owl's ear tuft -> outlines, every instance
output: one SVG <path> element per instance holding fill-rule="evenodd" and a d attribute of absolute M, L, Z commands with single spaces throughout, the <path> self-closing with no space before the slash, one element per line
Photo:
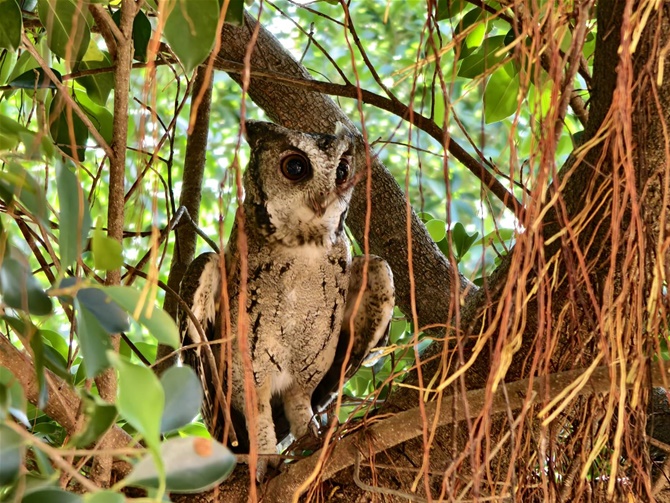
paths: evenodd
<path fill-rule="evenodd" d="M 340 137 L 348 137 L 352 136 L 352 134 L 350 130 L 343 122 L 339 121 L 337 121 L 335 125 L 334 137 L 335 136 L 342 138 Z"/>
<path fill-rule="evenodd" d="M 275 138 L 285 136 L 287 131 L 284 127 L 270 122 L 253 120 L 247 120 L 245 123 L 245 138 L 247 142 L 252 149 L 256 147 L 258 143 L 269 138 Z"/>
<path fill-rule="evenodd" d="M 346 155 L 353 155 L 356 136 L 349 126 L 343 122 L 337 120 L 335 127 L 334 135 L 341 140 L 346 140 L 349 144 L 349 148 L 343 153 Z"/>
<path fill-rule="evenodd" d="M 245 123 L 245 138 L 247 142 L 252 149 L 255 148 L 260 139 L 267 133 L 270 123 L 265 122 L 261 121 L 251 120 L 246 120 Z"/>

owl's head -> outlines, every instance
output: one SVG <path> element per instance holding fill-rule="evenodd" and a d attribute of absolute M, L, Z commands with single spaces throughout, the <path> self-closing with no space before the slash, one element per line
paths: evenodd
<path fill-rule="evenodd" d="M 354 166 L 353 137 L 341 127 L 334 135 L 298 132 L 268 122 L 248 121 L 246 125 L 247 140 L 251 148 L 250 161 L 244 176 L 245 202 L 248 217 L 253 218 L 257 227 L 268 239 L 280 242 L 287 246 L 299 246 L 304 244 L 329 245 L 343 232 L 344 222 L 354 186 L 353 182 Z"/>

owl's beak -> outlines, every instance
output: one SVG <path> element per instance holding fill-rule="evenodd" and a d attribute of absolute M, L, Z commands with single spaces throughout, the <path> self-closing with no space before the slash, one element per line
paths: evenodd
<path fill-rule="evenodd" d="M 322 217 L 324 214 L 329 204 L 328 198 L 326 195 L 318 194 L 310 194 L 308 197 L 308 204 L 317 217 Z"/>

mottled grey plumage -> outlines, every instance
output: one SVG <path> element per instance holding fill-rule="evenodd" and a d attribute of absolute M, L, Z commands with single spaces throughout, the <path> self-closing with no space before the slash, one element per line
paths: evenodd
<path fill-rule="evenodd" d="M 311 428 L 316 432 L 312 404 L 322 406 L 337 387 L 343 358 L 341 354 L 349 346 L 349 320 L 360 287 L 363 260 L 358 258 L 352 263 L 344 223 L 353 188 L 353 142 L 347 133 L 328 135 L 297 132 L 270 123 L 248 122 L 246 128 L 252 156 L 243 178 L 245 194 L 243 213 L 239 212 L 225 254 L 225 264 L 230 330 L 227 334 L 221 293 L 223 286 L 220 257 L 213 253 L 201 255 L 189 267 L 182 282 L 181 295 L 202 327 L 202 332 L 182 310 L 180 324 L 184 345 L 212 341 L 233 336 L 232 353 L 227 359 L 220 350 L 225 344 L 213 344 L 210 352 L 201 347 L 186 351 L 183 359 L 201 375 L 206 389 L 203 415 L 215 439 L 223 435 L 223 414 L 219 410 L 228 376 L 232 376 L 231 405 L 233 419 L 246 409 L 244 386 L 244 362 L 238 344 L 238 305 L 243 261 L 239 248 L 242 235 L 246 236 L 248 350 L 256 393 L 256 408 L 259 453 L 275 455 L 281 411 L 271 405 L 273 396 L 283 404 L 283 412 L 295 437 L 300 438 Z M 363 296 L 362 309 L 355 316 L 351 367 L 357 367 L 369 350 L 383 338 L 391 316 L 393 304 L 393 281 L 388 265 L 376 256 L 369 259 L 368 288 Z M 264 478 L 268 457 L 259 459 L 257 479 Z M 227 360 L 233 363 L 229 369 L 225 368 Z"/>

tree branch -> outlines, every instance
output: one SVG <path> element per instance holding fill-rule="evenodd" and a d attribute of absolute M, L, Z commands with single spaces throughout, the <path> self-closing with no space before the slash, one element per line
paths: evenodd
<path fill-rule="evenodd" d="M 200 102 L 191 134 L 187 137 L 187 142 L 182 179 L 182 185 L 179 204 L 187 210 L 189 217 L 195 225 L 179 225 L 175 230 L 175 244 L 167 284 L 173 290 L 177 292 L 186 269 L 194 257 L 197 241 L 197 233 L 196 228 L 199 214 L 202 192 L 202 183 L 206 161 L 208 134 L 213 82 L 211 78 L 206 81 L 206 73 L 201 66 L 195 76 L 192 93 L 192 103 L 200 94 L 204 86 L 205 91 Z M 159 345 L 157 353 L 157 360 L 165 359 L 154 368 L 159 375 L 174 364 L 175 358 L 165 358 L 174 351 L 169 346 Z M 176 320 L 178 306 L 178 301 L 170 295 L 166 295 L 163 308 Z"/>
<path fill-rule="evenodd" d="M 78 396 L 71 386 L 50 371 L 45 369 L 45 378 L 48 388 L 48 400 L 42 411 L 56 421 L 71 435 L 75 433 L 77 417 L 81 402 Z M 14 347 L 6 336 L 0 336 L 0 365 L 10 370 L 22 387 L 28 401 L 33 405 L 37 405 L 39 397 L 39 390 L 34 366 L 32 360 L 23 352 Z M 117 426 L 113 426 L 105 436 L 109 448 L 116 448 L 134 446 L 134 441 L 126 432 Z M 130 472 L 131 467 L 129 463 L 124 462 L 117 465 L 119 473 L 125 475 Z"/>
<path fill-rule="evenodd" d="M 397 304 L 407 313 L 411 312 L 412 301 L 416 302 L 419 326 L 450 321 L 458 303 L 457 298 L 475 291 L 476 287 L 454 269 L 432 240 L 420 220 L 406 205 L 406 197 L 392 176 L 378 159 L 373 159 L 371 169 L 372 176 L 370 252 L 384 257 L 390 264 L 394 274 Z M 352 132 L 357 130 L 352 122 L 330 98 L 312 90 L 290 86 L 284 83 L 252 76 L 249 87 L 249 95 L 274 121 L 287 127 L 307 131 L 334 132 L 337 121 L 347 125 Z M 251 58 L 251 67 L 260 71 L 283 75 L 301 81 L 310 79 L 309 74 L 281 45 L 267 30 L 261 27 L 257 42 Z M 256 21 L 246 12 L 244 26 L 224 25 L 222 37 L 222 48 L 218 55 L 219 60 L 242 63 Z M 354 193 L 347 222 L 355 237 L 362 242 L 365 224 L 366 198 L 364 184 L 359 184 Z M 411 221 L 414 277 L 417 289 L 412 293 L 409 274 L 407 237 L 395 229 L 406 227 L 408 215 Z M 359 171 L 365 171 L 365 148 L 359 134 L 355 163 Z M 239 83 L 240 75 L 231 71 L 231 77 Z"/>
<path fill-rule="evenodd" d="M 107 156 L 113 156 L 113 151 L 101 135 L 88 116 L 75 101 L 70 95 L 66 86 L 61 83 L 52 70 L 37 51 L 25 33 L 21 35 L 23 46 L 38 63 L 49 79 L 56 87 L 60 95 L 68 106 L 72 108 L 73 113 L 76 114 L 86 127 L 91 135 L 95 140 L 100 148 L 104 150 Z"/>
<path fill-rule="evenodd" d="M 446 149 L 473 174 L 509 209 L 521 220 L 524 207 L 504 185 L 477 160 L 449 136 Z M 399 100 L 385 97 L 367 90 L 361 89 L 360 94 L 363 102 L 389 112 L 411 123 L 440 143 L 444 144 L 445 132 L 433 120 L 413 110 Z M 252 68 L 251 73 L 252 78 L 279 82 L 293 87 L 306 89 L 324 94 L 359 99 L 359 90 L 354 84 L 339 84 L 304 78 L 296 78 L 286 75 L 263 71 Z M 217 69 L 223 70 L 230 74 L 241 74 L 244 69 L 244 65 L 231 61 L 217 59 L 215 63 Z"/>
<path fill-rule="evenodd" d="M 116 62 L 114 74 L 114 108 L 113 125 L 109 177 L 107 229 L 109 237 L 121 243 L 123 239 L 126 151 L 128 128 L 128 100 L 133 53 L 132 27 L 138 8 L 133 0 L 122 0 L 119 28 L 116 43 Z M 114 369 L 108 369 L 94 379 L 101 399 L 112 403 L 116 401 L 117 387 L 116 373 Z M 92 477 L 103 487 L 109 487 L 111 478 L 112 458 L 108 456 L 97 456 L 94 461 Z M 120 268 L 108 271 L 105 280 L 105 285 L 119 285 L 121 276 Z M 118 351 L 120 342 L 118 333 L 110 336 L 113 347 Z M 110 447 L 109 440 L 103 438 L 100 445 L 104 448 Z"/>
<path fill-rule="evenodd" d="M 426 418 L 422 416 L 418 407 L 381 418 L 368 418 L 368 424 L 333 444 L 326 463 L 319 473 L 319 480 L 323 482 L 361 461 L 422 435 L 424 420 L 440 428 L 462 421 L 479 417 L 485 409 L 491 415 L 524 409 L 533 404 L 545 404 L 564 394 L 567 389 L 585 375 L 589 374 L 573 397 L 607 393 L 611 391 L 613 386 L 618 389 L 618 381 L 611 379 L 612 373 L 618 371 L 608 366 L 600 366 L 592 370 L 578 369 L 530 379 L 525 379 L 502 385 L 492 396 L 489 389 L 472 389 L 454 401 L 445 396 L 441 400 L 428 403 L 425 407 Z M 268 503 L 296 501 L 298 488 L 315 470 L 320 450 L 307 458 L 289 465 L 285 471 L 269 482 L 263 495 L 263 501 Z M 174 503 L 185 503 L 225 501 L 229 503 L 245 502 L 247 497 L 245 485 L 241 483 L 249 475 L 238 467 L 231 480 L 225 482 L 213 492 L 173 497 Z M 653 385 L 662 385 L 669 372 L 652 363 L 649 377 Z M 632 389 L 635 383 L 628 381 L 627 387 Z"/>

